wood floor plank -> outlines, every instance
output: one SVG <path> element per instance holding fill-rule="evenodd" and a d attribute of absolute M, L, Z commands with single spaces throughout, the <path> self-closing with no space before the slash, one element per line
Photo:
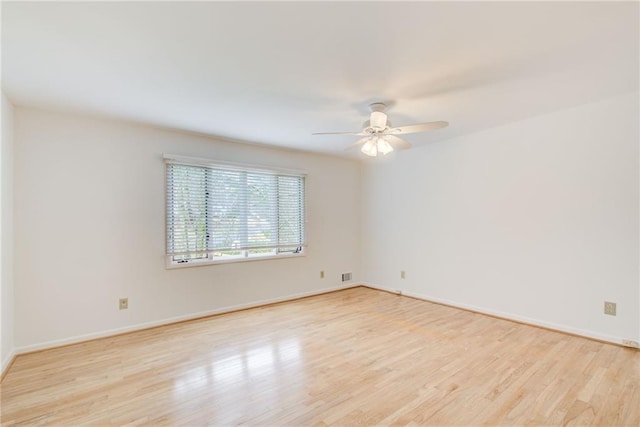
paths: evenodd
<path fill-rule="evenodd" d="M 0 385 L 2 425 L 310 425 L 623 425 L 640 426 L 640 352 L 365 288 L 355 288 L 319 296 L 162 327 L 19 356 Z"/>

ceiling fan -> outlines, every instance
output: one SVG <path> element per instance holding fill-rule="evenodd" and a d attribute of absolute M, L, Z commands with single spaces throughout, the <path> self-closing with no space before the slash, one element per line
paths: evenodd
<path fill-rule="evenodd" d="M 369 120 L 365 121 L 363 126 L 363 130 L 359 132 L 339 132 L 313 133 L 313 135 L 348 135 L 365 136 L 346 148 L 349 149 L 362 145 L 361 152 L 368 156 L 374 157 L 380 154 L 385 155 L 391 152 L 395 149 L 406 149 L 411 147 L 411 144 L 395 135 L 424 132 L 443 128 L 449 125 L 447 121 L 437 121 L 393 128 L 384 111 L 386 107 L 385 103 L 377 102 L 369 105 L 371 112 Z"/>

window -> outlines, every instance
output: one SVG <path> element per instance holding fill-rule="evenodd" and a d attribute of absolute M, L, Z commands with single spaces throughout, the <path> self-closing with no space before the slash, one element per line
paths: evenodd
<path fill-rule="evenodd" d="M 187 164 L 168 159 L 166 172 L 167 184 L 167 254 L 169 266 L 209 263 L 229 260 L 235 261 L 302 254 L 305 244 L 304 215 L 304 193 L 305 179 L 303 175 L 228 166 Z"/>

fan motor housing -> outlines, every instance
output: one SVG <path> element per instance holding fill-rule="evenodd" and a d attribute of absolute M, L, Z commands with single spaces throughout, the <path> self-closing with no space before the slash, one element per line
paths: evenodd
<path fill-rule="evenodd" d="M 370 120 L 366 120 L 363 124 L 363 128 L 364 130 L 371 129 Z M 386 128 L 391 128 L 392 126 L 391 122 L 387 119 L 386 124 Z"/>

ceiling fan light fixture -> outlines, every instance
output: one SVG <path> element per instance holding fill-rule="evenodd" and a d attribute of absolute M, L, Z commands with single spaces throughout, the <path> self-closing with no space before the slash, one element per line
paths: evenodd
<path fill-rule="evenodd" d="M 379 137 L 377 141 L 377 151 L 382 154 L 385 155 L 393 151 L 394 150 L 390 143 L 382 137 Z"/>
<path fill-rule="evenodd" d="M 375 157 L 379 154 L 386 155 L 394 150 L 392 146 L 389 142 L 385 140 L 383 136 L 379 135 L 375 135 L 370 138 L 361 148 L 361 152 L 370 157 Z"/>
<path fill-rule="evenodd" d="M 361 151 L 364 154 L 368 156 L 373 157 L 377 156 L 378 152 L 378 150 L 377 145 L 373 138 L 371 138 L 362 146 Z"/>

